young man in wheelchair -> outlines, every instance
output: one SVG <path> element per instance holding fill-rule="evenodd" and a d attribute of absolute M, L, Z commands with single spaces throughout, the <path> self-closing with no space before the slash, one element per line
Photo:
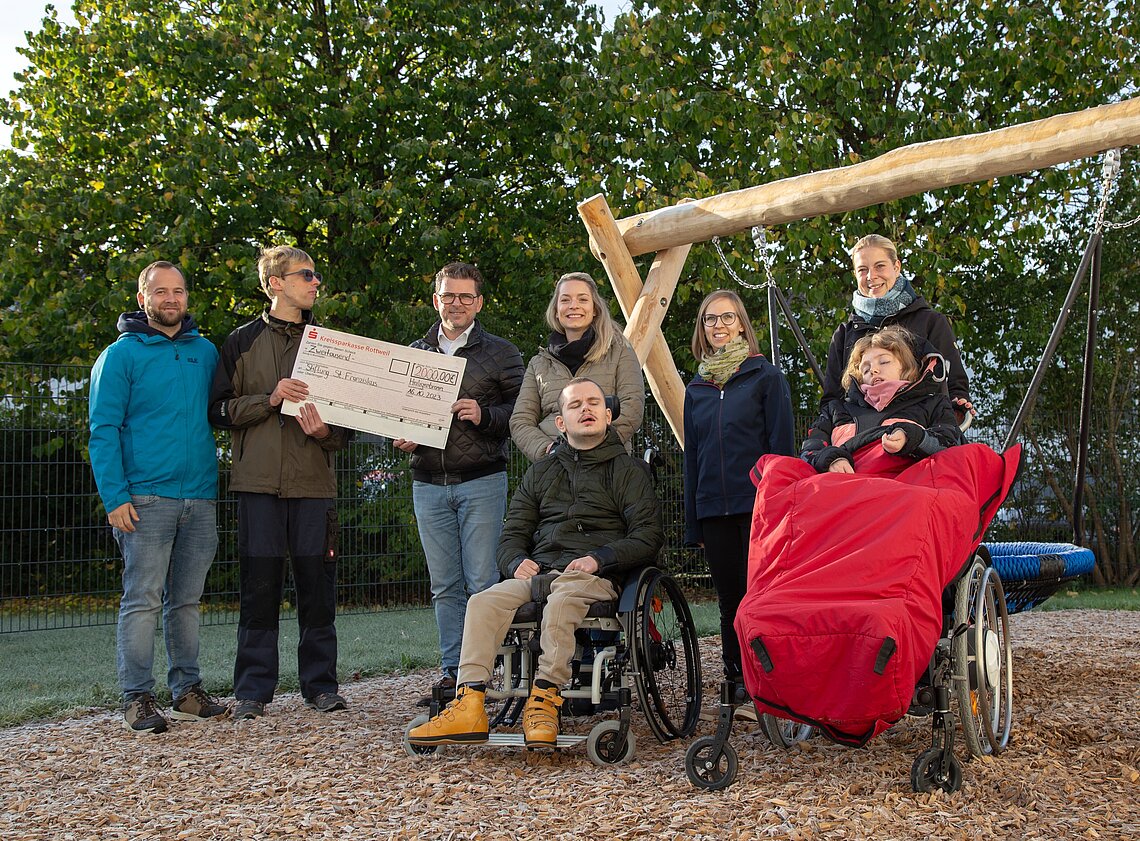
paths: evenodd
<path fill-rule="evenodd" d="M 559 731 L 560 688 L 570 679 L 576 632 L 593 602 L 616 600 L 625 571 L 652 563 L 665 542 L 659 504 L 645 466 L 627 454 L 617 434 L 610 429 L 611 414 L 601 388 L 589 378 L 575 378 L 561 391 L 556 425 L 566 441 L 527 470 L 511 501 L 498 550 L 498 566 L 506 580 L 472 597 L 468 603 L 459 665 L 457 697 L 435 717 L 407 733 L 411 744 L 481 743 L 488 740 L 488 719 L 484 707 L 485 693 L 497 653 L 518 608 L 530 601 L 545 601 L 541 625 L 542 651 L 523 717 L 524 743 L 529 747 L 555 747 Z"/>

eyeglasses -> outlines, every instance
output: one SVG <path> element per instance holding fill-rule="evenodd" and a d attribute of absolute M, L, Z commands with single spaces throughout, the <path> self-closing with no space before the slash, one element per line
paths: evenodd
<path fill-rule="evenodd" d="M 705 327 L 713 327 L 717 325 L 718 320 L 726 327 L 733 325 L 737 318 L 736 313 L 730 311 L 719 315 L 715 314 L 705 314 L 702 318 L 702 322 Z"/>
<path fill-rule="evenodd" d="M 283 274 L 282 277 L 287 277 L 291 275 L 302 275 L 305 281 L 308 282 L 317 281 L 318 283 L 323 281 L 322 275 L 310 269 L 303 269 L 289 272 Z"/>
<path fill-rule="evenodd" d="M 473 304 L 479 295 L 470 293 L 458 293 L 445 292 L 436 294 L 441 303 L 445 305 L 452 305 L 457 299 L 463 306 L 469 306 Z"/>

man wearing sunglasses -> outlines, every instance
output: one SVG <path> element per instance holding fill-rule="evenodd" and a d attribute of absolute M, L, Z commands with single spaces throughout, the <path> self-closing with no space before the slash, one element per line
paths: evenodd
<path fill-rule="evenodd" d="M 521 354 L 513 343 L 485 331 L 476 317 L 483 307 L 483 277 L 476 265 L 458 262 L 446 265 L 435 275 L 433 304 L 440 318 L 412 347 L 466 358 L 466 364 L 458 398 L 451 408 L 454 417 L 444 449 L 418 445 L 401 438 L 393 442 L 396 447 L 411 454 L 414 511 L 431 581 L 432 595 L 440 640 L 442 673 L 438 685 L 448 693 L 454 693 L 468 597 L 498 583 L 497 550 L 507 504 L 507 446 L 510 419 L 525 370 Z M 430 704 L 430 694 L 420 700 L 420 706 Z"/>
<path fill-rule="evenodd" d="M 300 630 L 297 658 L 301 690 L 307 706 L 323 713 L 346 708 L 339 690 L 336 669 L 335 595 L 337 540 L 336 486 L 332 454 L 348 444 L 349 431 L 324 424 L 314 404 L 303 404 L 297 417 L 280 414 L 283 401 L 304 402 L 309 392 L 305 382 L 290 377 L 305 326 L 313 324 L 312 309 L 323 280 L 306 252 L 287 246 L 265 248 L 258 260 L 259 283 L 271 303 L 261 316 L 233 331 L 224 343 L 210 396 L 210 422 L 232 433 L 232 463 L 229 487 L 237 496 L 240 575 L 240 614 L 234 678 L 235 719 L 261 717 L 278 684 L 278 623 L 286 560 L 291 561 Z"/>

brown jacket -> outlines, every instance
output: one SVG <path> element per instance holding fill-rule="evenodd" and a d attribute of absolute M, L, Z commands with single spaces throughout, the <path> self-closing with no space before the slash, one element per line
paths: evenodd
<path fill-rule="evenodd" d="M 302 323 L 285 322 L 264 313 L 258 318 L 234 330 L 224 342 L 209 399 L 209 420 L 215 426 L 232 432 L 232 463 L 229 486 L 230 491 L 273 494 L 283 498 L 335 498 L 337 494 L 332 453 L 348 444 L 349 430 L 330 426 L 330 435 L 321 442 L 305 434 L 296 419 L 269 405 L 269 396 L 282 378 L 291 376 L 303 330 L 311 322 L 311 312 L 305 311 Z"/>

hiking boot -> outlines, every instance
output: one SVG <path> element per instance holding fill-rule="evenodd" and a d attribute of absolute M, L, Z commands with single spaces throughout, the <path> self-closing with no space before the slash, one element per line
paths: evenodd
<path fill-rule="evenodd" d="M 200 721 L 221 718 L 227 714 L 229 708 L 219 703 L 202 689 L 201 684 L 197 684 L 188 690 L 186 694 L 177 699 L 173 703 L 170 714 L 172 719 L 187 721 Z"/>
<path fill-rule="evenodd" d="M 465 744 L 482 743 L 488 740 L 489 726 L 484 704 L 486 693 L 462 685 L 457 695 L 438 715 L 408 732 L 408 741 L 413 744 Z"/>
<path fill-rule="evenodd" d="M 150 693 L 143 693 L 127 700 L 123 708 L 124 712 L 124 728 L 134 733 L 161 733 L 166 731 L 168 727 L 167 721 L 160 711 L 155 696 Z"/>
<path fill-rule="evenodd" d="M 754 703 L 750 701 L 734 708 L 733 715 L 734 719 L 754 722 L 758 722 L 758 715 Z"/>
<path fill-rule="evenodd" d="M 455 698 L 456 690 L 456 678 L 448 674 L 442 677 L 432 688 L 439 688 L 443 694 L 443 700 L 445 703 Z M 429 707 L 433 699 L 433 695 L 431 693 L 420 698 L 416 703 L 416 707 Z"/>
<path fill-rule="evenodd" d="M 304 700 L 306 706 L 319 712 L 326 713 L 347 709 L 347 702 L 343 697 L 336 693 L 322 693 L 313 698 Z"/>
<path fill-rule="evenodd" d="M 563 702 L 557 687 L 545 689 L 536 686 L 532 689 L 523 711 L 523 726 L 524 740 L 527 747 L 552 747 L 556 746 L 559 729 L 560 708 Z"/>
<path fill-rule="evenodd" d="M 265 703 L 259 701 L 238 699 L 232 715 L 235 720 L 249 720 L 265 716 Z"/>

